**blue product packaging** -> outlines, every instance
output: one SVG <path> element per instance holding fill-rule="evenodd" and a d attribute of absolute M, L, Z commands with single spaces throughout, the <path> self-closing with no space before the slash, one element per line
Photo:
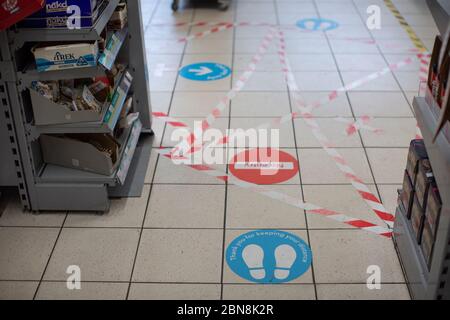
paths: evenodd
<path fill-rule="evenodd" d="M 23 20 L 19 23 L 19 27 L 26 28 L 45 28 L 49 29 L 62 28 L 68 28 L 67 20 L 74 14 L 71 12 L 67 13 L 67 8 L 73 5 L 77 5 L 80 9 L 80 28 L 89 28 L 93 27 L 98 17 L 100 10 L 103 10 L 105 6 L 108 2 L 103 0 L 58 0 L 60 1 L 47 0 L 45 8 L 33 15 Z"/>
<path fill-rule="evenodd" d="M 97 0 L 46 0 L 45 5 L 43 9 L 30 16 L 29 18 L 39 18 L 56 17 L 54 16 L 62 17 L 71 15 L 67 13 L 67 8 L 73 5 L 75 5 L 79 7 L 81 11 L 81 16 L 90 16 L 95 11 Z"/>
<path fill-rule="evenodd" d="M 37 71 L 39 72 L 78 68 L 88 67 L 97 65 L 98 53 L 98 42 L 93 43 L 87 43 L 65 44 L 53 46 L 41 47 L 36 47 L 32 49 L 32 51 L 35 57 Z"/>

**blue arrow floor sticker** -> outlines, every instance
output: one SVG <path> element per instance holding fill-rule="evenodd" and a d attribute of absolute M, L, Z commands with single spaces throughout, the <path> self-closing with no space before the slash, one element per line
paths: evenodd
<path fill-rule="evenodd" d="M 333 30 L 339 27 L 339 23 L 333 20 L 318 18 L 306 18 L 308 19 L 303 19 L 298 21 L 296 26 L 302 29 L 313 31 L 328 31 Z"/>
<path fill-rule="evenodd" d="M 188 65 L 184 67 L 180 70 L 180 75 L 185 78 L 190 80 L 199 81 L 210 81 L 219 80 L 228 77 L 231 73 L 231 69 L 227 66 L 222 64 L 210 62 L 202 62 Z"/>
<path fill-rule="evenodd" d="M 301 276 L 309 269 L 312 259 L 312 255 L 310 247 L 300 238 L 294 234 L 278 230 L 257 230 L 243 234 L 232 241 L 226 251 L 226 259 L 229 266 L 232 271 L 241 277 L 252 282 L 272 284 L 289 282 Z"/>

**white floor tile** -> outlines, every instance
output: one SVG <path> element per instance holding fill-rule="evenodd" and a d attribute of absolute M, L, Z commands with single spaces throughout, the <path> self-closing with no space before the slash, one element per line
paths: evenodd
<path fill-rule="evenodd" d="M 0 250 L 1 254 L 0 265 L 0 280 L 40 280 L 45 269 L 45 267 L 50 256 L 55 242 L 58 236 L 59 228 L 20 228 L 0 227 Z"/>
<path fill-rule="evenodd" d="M 314 286 L 305 284 L 297 285 L 247 285 L 231 285 L 225 284 L 223 290 L 223 296 L 224 300 L 315 300 L 315 295 Z"/>
<path fill-rule="evenodd" d="M 359 117 L 363 116 L 386 117 L 409 117 L 413 115 L 410 107 L 403 93 L 399 92 L 349 92 L 349 98 L 356 116 Z"/>
<path fill-rule="evenodd" d="M 336 119 L 319 118 L 315 118 L 315 120 L 322 129 L 324 134 L 329 137 L 330 140 L 335 147 L 345 148 L 346 147 L 362 147 L 360 138 L 357 133 L 349 135 L 347 132 L 348 127 L 355 121 L 353 118 L 342 118 L 349 123 L 338 121 Z M 301 148 L 309 148 L 320 147 L 321 145 L 312 132 L 311 129 L 303 119 L 295 119 L 295 129 L 297 146 Z"/>
<path fill-rule="evenodd" d="M 185 230 L 153 229 L 143 231 L 133 276 L 133 281 L 142 282 L 186 282 L 219 283 L 221 274 L 220 269 L 222 261 L 222 248 L 223 230 L 203 230 L 197 229 Z"/>
<path fill-rule="evenodd" d="M 311 246 L 314 257 L 314 262 L 315 280 L 319 283 L 366 283 L 368 276 L 367 270 L 369 266 L 375 265 L 379 267 L 381 272 L 381 283 L 404 283 L 405 281 L 402 271 L 392 240 L 377 235 L 369 234 L 361 230 L 310 230 L 310 236 Z"/>
<path fill-rule="evenodd" d="M 220 284 L 164 284 L 132 283 L 130 289 L 128 300 L 216 300 L 220 299 L 220 294 L 221 288 Z"/>
<path fill-rule="evenodd" d="M 409 293 L 406 284 L 382 284 L 380 289 L 369 290 L 365 284 L 319 284 L 317 287 L 318 300 L 410 300 Z"/>
<path fill-rule="evenodd" d="M 152 192 L 148 207 L 145 224 L 145 228 L 222 228 L 224 223 L 225 191 L 224 186 L 216 186 L 210 185 L 206 186 L 196 185 L 153 185 Z"/>
<path fill-rule="evenodd" d="M 69 290 L 67 287 L 67 282 L 42 282 L 39 288 L 36 298 L 38 300 L 125 300 L 128 289 L 128 283 L 106 283 L 82 282 L 80 290 Z"/>
<path fill-rule="evenodd" d="M 264 196 L 236 186 L 229 186 L 227 196 L 227 228 L 242 228 L 255 229 L 264 228 L 281 229 L 285 228 L 306 229 L 304 213 L 302 210 L 274 200 Z M 269 188 L 270 190 L 274 190 L 298 199 L 302 200 L 301 190 L 300 186 L 292 185 L 294 186 L 280 186 Z"/>
<path fill-rule="evenodd" d="M 345 177 L 344 173 L 340 171 L 332 159 L 325 151 L 321 149 L 299 149 L 299 160 L 302 177 L 302 183 L 307 184 L 350 184 L 350 181 Z M 362 148 L 350 149 L 345 149 L 341 148 L 337 150 L 346 160 L 349 165 L 354 171 L 358 177 L 366 183 L 373 183 L 373 181 L 367 160 L 364 152 Z"/>

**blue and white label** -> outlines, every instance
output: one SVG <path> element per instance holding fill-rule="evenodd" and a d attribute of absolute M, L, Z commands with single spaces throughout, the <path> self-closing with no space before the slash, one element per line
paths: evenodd
<path fill-rule="evenodd" d="M 226 253 L 226 259 L 230 268 L 234 273 L 251 282 L 271 284 L 289 282 L 301 276 L 309 269 L 312 259 L 312 255 L 310 247 L 300 238 L 294 234 L 278 230 L 257 230 L 243 234 L 232 241 L 228 247 Z"/>
<path fill-rule="evenodd" d="M 185 66 L 180 71 L 180 75 L 185 78 L 190 80 L 199 81 L 210 81 L 219 80 L 228 77 L 231 73 L 231 69 L 227 66 L 222 64 L 210 62 L 200 62 L 202 63 L 197 63 Z"/>
<path fill-rule="evenodd" d="M 333 30 L 339 27 L 339 23 L 333 20 L 328 19 L 316 18 L 306 18 L 308 19 L 303 19 L 298 21 L 297 23 L 297 27 L 298 27 L 305 30 L 316 31 L 328 31 Z"/>

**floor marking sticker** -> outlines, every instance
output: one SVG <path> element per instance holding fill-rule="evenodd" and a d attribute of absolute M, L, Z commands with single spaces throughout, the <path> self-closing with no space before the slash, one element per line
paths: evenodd
<path fill-rule="evenodd" d="M 202 62 L 188 65 L 184 67 L 180 70 L 180 75 L 185 78 L 190 80 L 199 81 L 213 81 L 223 79 L 230 76 L 232 71 L 228 66 L 222 64 L 210 62 Z"/>
<path fill-rule="evenodd" d="M 244 234 L 238 237 L 231 242 L 226 251 L 226 259 L 229 266 L 232 271 L 239 276 L 251 282 L 272 284 L 289 282 L 303 275 L 310 267 L 312 259 L 312 255 L 310 247 L 300 238 L 294 234 L 278 230 L 256 230 Z"/>
<path fill-rule="evenodd" d="M 339 23 L 333 20 L 328 19 L 316 18 L 306 18 L 308 19 L 303 19 L 298 21 L 296 25 L 297 25 L 298 28 L 306 30 L 317 31 L 328 31 L 333 30 L 339 27 Z"/>
<path fill-rule="evenodd" d="M 298 173 L 299 167 L 297 159 L 288 153 L 276 149 L 266 148 L 257 148 L 243 151 L 235 155 L 231 161 L 229 168 L 231 173 L 240 180 L 256 184 L 273 184 L 285 182 L 293 177 Z"/>

